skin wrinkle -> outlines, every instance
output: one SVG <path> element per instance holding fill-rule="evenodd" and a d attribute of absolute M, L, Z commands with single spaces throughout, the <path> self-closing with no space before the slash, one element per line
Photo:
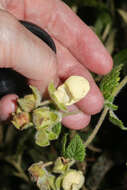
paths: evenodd
<path fill-rule="evenodd" d="M 53 15 L 52 12 L 54 12 L 54 8 L 55 4 L 54 1 L 50 0 L 49 1 L 45 1 L 45 5 L 42 0 L 42 2 L 40 0 L 40 6 L 38 6 L 38 4 L 36 4 L 34 5 L 38 7 L 36 8 L 35 6 L 35 9 L 29 9 L 26 7 L 30 7 L 28 6 L 33 3 L 31 2 L 36 0 L 28 0 L 25 2 L 26 10 L 28 11 L 26 12 L 25 13 L 25 17 L 26 21 L 27 19 L 32 22 L 43 28 L 47 28 L 47 24 L 49 23 L 52 15 Z M 41 9 L 39 10 L 41 11 L 36 12 L 36 9 Z M 41 2 L 42 3 L 42 7 L 41 4 Z M 45 19 L 42 18 L 44 17 Z M 33 19 L 34 17 L 34 21 Z"/>

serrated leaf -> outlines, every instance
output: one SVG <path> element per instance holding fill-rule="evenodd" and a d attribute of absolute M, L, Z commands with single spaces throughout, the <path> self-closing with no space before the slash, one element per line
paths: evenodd
<path fill-rule="evenodd" d="M 123 123 L 116 115 L 111 109 L 109 112 L 109 119 L 113 124 L 117 126 L 121 129 L 123 130 L 127 130 L 127 126 L 126 128 Z"/>
<path fill-rule="evenodd" d="M 85 156 L 85 148 L 80 136 L 79 135 L 75 135 L 75 136 L 71 141 L 66 150 L 66 157 L 71 158 L 69 159 L 73 159 L 77 161 L 81 161 L 82 162 L 84 160 Z"/>
<path fill-rule="evenodd" d="M 115 88 L 119 85 L 120 77 L 120 72 L 122 68 L 123 65 L 121 64 L 119 65 L 114 67 L 112 71 L 110 73 L 103 77 L 103 78 L 100 84 L 100 88 L 102 92 L 105 99 L 106 100 L 110 100 L 112 99 L 113 101 L 112 93 Z"/>

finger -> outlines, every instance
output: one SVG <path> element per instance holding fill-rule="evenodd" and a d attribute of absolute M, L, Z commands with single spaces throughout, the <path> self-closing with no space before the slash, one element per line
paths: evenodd
<path fill-rule="evenodd" d="M 83 128 L 87 126 L 88 126 L 89 122 L 90 122 L 91 116 L 84 113 L 80 111 L 79 110 L 75 105 L 71 105 L 73 106 L 69 106 L 68 109 L 70 112 L 74 112 L 78 111 L 80 112 L 69 116 L 64 117 L 62 121 L 63 125 L 64 125 L 69 128 L 72 129 L 78 130 Z"/>
<path fill-rule="evenodd" d="M 78 111 L 80 112 L 73 115 L 67 116 L 63 118 L 62 123 L 67 127 L 71 129 L 75 129 L 76 130 L 81 129 L 85 127 L 89 124 L 91 116 L 83 113 L 84 112 L 79 111 L 77 107 L 73 105 L 68 108 L 69 111 L 73 111 L 74 112 Z M 17 106 L 16 103 L 18 96 L 14 94 L 9 94 L 11 95 L 7 95 L 2 98 L 0 102 L 0 120 L 4 121 L 8 119 L 11 115 L 12 112 L 15 112 Z"/>
<path fill-rule="evenodd" d="M 30 32 L 24 27 L 11 15 L 4 11 L 0 11 L 0 47 L 1 51 L 0 56 L 0 67 L 3 67 L 10 68 L 10 67 L 23 75 L 29 79 L 30 84 L 35 85 L 42 93 L 47 87 L 47 86 L 51 80 L 57 81 L 57 74 L 56 57 L 53 51 L 42 41 L 37 37 Z"/>
<path fill-rule="evenodd" d="M 65 80 L 72 75 L 75 75 L 82 76 L 88 80 L 90 85 L 90 90 L 86 97 L 84 98 L 76 104 L 79 108 L 81 110 L 85 113 L 90 115 L 98 113 L 102 108 L 103 107 L 104 99 L 98 87 L 95 83 L 91 75 L 86 68 L 79 63 L 71 54 L 67 49 L 62 46 L 61 45 L 59 42 L 55 41 L 56 45 L 59 50 L 57 54 L 58 66 L 58 71 L 60 79 L 63 81 Z"/>
<path fill-rule="evenodd" d="M 14 113 L 16 109 L 16 103 L 18 96 L 14 94 L 10 94 L 5 96 L 0 100 L 0 120 L 4 121 L 8 119 L 13 111 Z"/>
<path fill-rule="evenodd" d="M 61 42 L 64 46 L 68 48 L 73 55 L 84 65 L 90 70 L 99 74 L 105 74 L 109 72 L 111 70 L 112 66 L 112 60 L 109 54 L 100 41 L 90 28 L 75 15 L 72 10 L 61 1 L 57 0 L 49 0 L 45 1 L 37 0 L 35 3 L 35 0 L 26 0 L 28 1 L 24 1 L 24 7 L 26 8 L 21 10 L 24 11 L 24 15 L 25 15 L 24 19 L 29 20 L 39 25 L 44 28 L 47 28 L 51 35 Z M 12 7 L 16 7 L 17 1 L 18 0 L 12 0 L 14 1 L 9 1 L 7 8 L 13 13 L 18 16 L 18 9 L 20 9 L 21 8 L 17 6 L 16 12 Z"/>

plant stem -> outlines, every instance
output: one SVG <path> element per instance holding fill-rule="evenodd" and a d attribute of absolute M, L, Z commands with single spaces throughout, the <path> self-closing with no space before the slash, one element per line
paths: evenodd
<path fill-rule="evenodd" d="M 124 78 L 120 83 L 114 90 L 112 93 L 112 96 L 115 97 L 116 97 L 122 88 L 126 85 L 127 81 L 127 76 L 124 77 Z"/>
<path fill-rule="evenodd" d="M 14 172 L 14 175 L 21 178 L 27 182 L 28 183 L 29 182 L 29 178 L 27 176 L 24 172 L 22 168 L 21 167 L 20 163 L 15 161 L 15 160 L 12 159 L 8 157 L 9 158 L 5 158 L 5 160 L 9 163 L 13 165 L 13 168 L 14 166 L 17 171 L 18 172 Z"/>
<path fill-rule="evenodd" d="M 85 147 L 89 147 L 88 146 L 92 141 L 96 135 L 102 124 L 109 109 L 108 107 L 105 107 L 101 115 L 99 120 L 92 133 L 88 138 L 85 143 L 84 142 Z"/>
<path fill-rule="evenodd" d="M 88 138 L 84 144 L 86 148 L 87 146 L 88 148 L 88 145 L 92 142 L 100 128 L 105 118 L 107 113 L 108 113 L 109 109 L 107 106 L 105 106 L 103 111 L 97 124 L 94 129 L 92 133 Z M 115 98 L 122 88 L 126 85 L 127 81 L 127 76 L 124 77 L 124 78 L 114 90 L 111 95 L 112 96 Z"/>

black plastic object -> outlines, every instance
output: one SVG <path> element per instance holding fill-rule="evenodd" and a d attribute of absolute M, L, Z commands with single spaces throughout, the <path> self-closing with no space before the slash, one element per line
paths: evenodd
<path fill-rule="evenodd" d="M 20 96 L 21 97 L 25 95 L 25 94 L 29 94 L 31 91 L 27 83 L 27 79 L 23 76 L 15 71 L 9 68 L 1 68 L 0 71 L 0 98 L 1 98 L 5 95 L 9 94 L 14 93 Z M 37 36 L 42 40 L 56 53 L 56 47 L 53 40 L 52 39 L 48 33 L 36 25 L 32 23 L 25 21 L 18 21 L 25 27 L 30 31 Z"/>

